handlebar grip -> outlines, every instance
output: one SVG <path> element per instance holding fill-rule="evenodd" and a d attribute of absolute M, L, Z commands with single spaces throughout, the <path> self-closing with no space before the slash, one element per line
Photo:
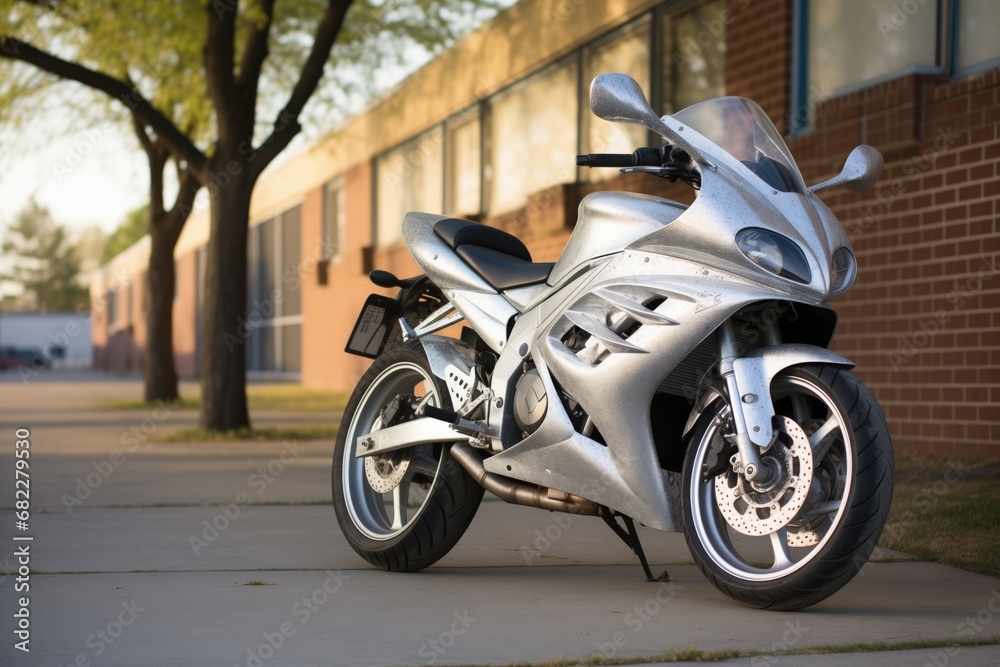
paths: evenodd
<path fill-rule="evenodd" d="M 589 167 L 629 167 L 635 165 L 635 157 L 631 154 L 587 154 L 577 156 L 577 165 Z"/>
<path fill-rule="evenodd" d="M 577 165 L 591 167 L 614 167 L 653 166 L 660 167 L 664 162 L 664 157 L 669 148 L 642 147 L 629 154 L 589 154 L 577 156 Z"/>

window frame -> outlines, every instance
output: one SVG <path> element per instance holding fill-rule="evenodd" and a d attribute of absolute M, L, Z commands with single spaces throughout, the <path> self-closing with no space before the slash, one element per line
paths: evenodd
<path fill-rule="evenodd" d="M 949 43 L 947 47 L 947 68 L 952 78 L 958 78 L 1000 67 L 1000 55 L 965 67 L 958 67 L 958 56 L 960 17 L 963 0 L 940 0 L 942 5 L 948 5 L 939 17 L 942 22 L 941 31 L 949 36 Z"/>
<path fill-rule="evenodd" d="M 587 52 L 599 48 L 634 31 L 646 28 L 649 42 L 649 84 L 646 91 L 654 108 L 666 108 L 662 83 L 663 65 L 662 24 L 665 19 L 691 11 L 709 0 L 667 0 L 629 15 L 617 24 L 549 60 L 538 64 L 519 78 L 476 100 L 461 110 L 450 114 L 442 120 L 408 136 L 370 157 L 371 182 L 370 252 L 386 247 L 379 237 L 379 163 L 388 155 L 436 128 L 442 130 L 442 167 L 441 210 L 447 214 L 451 195 L 449 145 L 450 130 L 471 112 L 477 113 L 480 126 L 479 216 L 506 215 L 509 211 L 490 211 L 490 205 L 496 180 L 492 167 L 494 147 L 492 143 L 493 120 L 493 104 L 563 67 L 575 65 L 577 113 L 574 130 L 576 151 L 581 151 L 587 120 L 584 114 L 590 114 L 589 101 L 583 99 L 590 82 L 584 80 Z M 648 145 L 660 145 L 663 139 L 650 130 L 647 135 Z M 577 167 L 573 183 L 589 182 Z"/>
<path fill-rule="evenodd" d="M 442 186 L 438 194 L 440 201 L 440 211 L 445 211 L 445 189 L 447 134 L 446 121 L 440 121 L 430 125 L 372 156 L 371 161 L 371 243 L 370 247 L 377 250 L 396 246 L 384 246 L 379 237 L 379 195 L 380 167 L 379 163 L 395 152 L 401 150 L 410 144 L 417 144 L 437 131 L 441 133 L 440 145 L 442 166 L 441 171 Z"/>
<path fill-rule="evenodd" d="M 322 214 L 320 236 L 320 240 L 323 251 L 323 259 L 334 265 L 339 264 L 343 257 L 344 236 L 346 232 L 346 212 L 345 208 L 346 190 L 343 176 L 336 176 L 322 185 Z M 331 227 L 328 217 L 329 209 L 329 199 L 332 189 L 338 193 L 337 219 L 332 227 L 335 233 L 335 239 L 333 243 L 328 244 L 328 231 Z"/>
<path fill-rule="evenodd" d="M 290 218 L 293 211 L 298 211 L 299 237 L 301 243 L 303 201 L 298 201 L 276 214 L 256 220 L 251 226 L 249 232 L 251 237 L 256 236 L 256 241 L 248 239 L 248 247 L 254 245 L 259 249 L 255 252 L 250 251 L 248 258 L 247 326 L 251 326 L 252 315 L 260 309 L 261 304 L 270 301 L 274 294 L 267 294 L 260 266 L 263 253 L 260 249 L 267 242 L 273 245 L 274 284 L 268 287 L 279 292 L 289 288 L 284 279 L 285 272 L 292 267 L 285 267 L 284 242 L 286 218 Z M 302 325 L 304 320 L 302 297 L 300 292 L 298 307 L 299 313 L 285 314 L 285 301 L 272 303 L 273 312 L 270 317 L 260 319 L 259 323 L 252 325 L 252 332 L 245 339 L 245 361 L 248 373 L 294 377 L 302 371 L 287 370 L 284 355 L 283 339 L 285 326 Z M 264 336 L 271 335 L 274 348 L 273 367 L 268 370 Z M 273 223 L 269 240 L 265 225 Z M 302 290 L 301 281 L 295 289 Z M 303 263 L 300 250 L 299 264 Z"/>
<path fill-rule="evenodd" d="M 660 84 L 656 79 L 663 69 L 657 59 L 662 50 L 656 25 L 657 21 L 674 12 L 661 7 L 641 14 L 591 40 L 577 48 L 578 66 L 578 89 L 577 152 L 582 154 L 585 149 L 584 142 L 589 140 L 590 125 L 596 117 L 590 109 L 589 90 L 591 81 L 588 70 L 588 58 L 594 53 L 644 29 L 647 30 L 649 53 L 648 71 L 650 80 L 644 89 L 652 105 L 660 105 L 659 92 Z M 599 183 L 606 179 L 589 178 L 589 167 L 577 167 L 577 183 Z M 646 145 L 656 145 L 663 141 L 654 131 L 646 130 Z"/>
<path fill-rule="evenodd" d="M 809 0 L 794 0 L 792 10 L 792 44 L 791 81 L 788 112 L 791 119 L 787 136 L 791 138 L 808 134 L 815 130 L 813 114 L 808 114 L 802 124 L 797 123 L 798 110 L 809 108 Z M 818 104 L 908 75 L 937 75 L 949 73 L 953 64 L 951 38 L 946 39 L 945 35 L 951 32 L 950 19 L 945 21 L 950 15 L 953 0 L 930 0 L 935 2 L 936 19 L 935 44 L 936 65 L 912 65 L 848 85 L 833 91 Z"/>
<path fill-rule="evenodd" d="M 580 130 L 582 62 L 581 57 L 584 44 L 569 53 L 549 62 L 514 82 L 494 92 L 483 100 L 483 111 L 481 115 L 483 135 L 481 159 L 483 163 L 483 183 L 481 187 L 482 213 L 486 216 L 505 216 L 519 209 L 492 211 L 490 205 L 496 180 L 493 171 L 493 153 L 492 136 L 494 117 L 493 105 L 565 67 L 576 67 L 576 87 L 575 98 L 577 105 L 577 112 L 574 125 L 575 139 L 574 145 L 578 151 L 580 144 Z M 577 169 L 574 165 L 574 182 L 579 182 Z"/>
<path fill-rule="evenodd" d="M 679 2 L 669 3 L 654 10 L 651 33 L 654 43 L 651 55 L 654 59 L 651 69 L 652 83 L 650 97 L 658 106 L 653 109 L 658 113 L 665 113 L 665 109 L 670 109 L 673 114 L 688 107 L 675 108 L 675 99 L 670 99 L 673 95 L 674 81 L 671 82 L 671 88 L 669 92 L 663 85 L 665 76 L 664 67 L 664 56 L 666 56 L 666 41 L 664 37 L 664 22 L 668 19 L 673 19 L 696 10 L 702 5 L 707 4 L 713 0 L 683 0 Z M 726 48 L 728 52 L 728 28 L 732 21 L 726 23 Z M 723 86 L 722 97 L 726 94 L 725 78 L 723 75 Z M 662 141 L 657 133 L 650 134 L 657 141 Z M 733 14 L 735 20 L 738 13 Z"/>
<path fill-rule="evenodd" d="M 479 162 L 477 169 L 479 184 L 479 200 L 476 212 L 460 212 L 459 214 L 471 213 L 478 218 L 482 216 L 485 206 L 484 184 L 485 180 L 485 150 L 486 102 L 488 98 L 477 101 L 464 109 L 448 117 L 443 123 L 443 203 L 442 210 L 444 215 L 450 215 L 452 200 L 455 194 L 451 176 L 455 173 L 452 155 L 452 133 L 456 130 L 472 123 L 479 123 L 478 141 L 479 145 Z"/>

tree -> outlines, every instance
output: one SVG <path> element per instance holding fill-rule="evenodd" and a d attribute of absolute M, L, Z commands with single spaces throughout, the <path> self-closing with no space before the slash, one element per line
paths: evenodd
<path fill-rule="evenodd" d="M 79 262 L 73 247 L 69 242 L 67 231 L 53 220 L 48 211 L 32 200 L 18 216 L 14 224 L 7 230 L 2 245 L 2 252 L 11 268 L 3 279 L 21 286 L 24 291 L 20 301 L 23 308 L 44 313 L 55 312 L 75 312 L 88 298 L 88 290 L 78 282 Z"/>
<path fill-rule="evenodd" d="M 124 104 L 153 147 L 161 147 L 181 171 L 181 183 L 209 190 L 210 234 L 207 250 L 203 328 L 201 427 L 215 431 L 249 427 L 245 388 L 246 374 L 243 350 L 229 351 L 225 334 L 235 334 L 246 313 L 248 223 L 251 192 L 264 169 L 282 152 L 302 129 L 303 112 L 328 67 L 353 62 L 372 69 L 390 58 L 401 58 L 409 44 L 435 49 L 451 43 L 469 23 L 468 17 L 505 3 L 488 0 L 332 0 L 326 1 L 226 0 L 143 3 L 55 0 L 2 0 L 0 8 L 6 8 L 6 24 L 0 23 L 0 56 L 20 61 L 93 88 Z M 151 62 L 150 53 L 168 55 L 167 67 L 139 72 L 135 80 L 92 60 L 86 46 L 95 40 L 103 43 L 102 55 L 117 47 L 126 70 L 134 49 L 142 62 Z M 211 108 L 211 132 L 205 138 L 177 118 L 198 118 L 202 105 L 187 103 L 205 90 Z M 192 50 L 200 50 L 201 60 L 197 73 L 184 69 Z M 166 111 L 155 102 L 162 89 L 179 107 Z M 176 54 L 178 68 L 170 67 L 169 58 Z M 54 40 L 53 26 L 64 26 Z M 346 87 L 350 77 L 337 80 Z"/>
<path fill-rule="evenodd" d="M 185 36 L 186 26 L 177 12 L 198 10 L 198 3 L 161 3 L 148 9 L 147 16 L 156 30 L 138 31 L 122 22 L 131 21 L 131 17 L 112 11 L 126 9 L 105 4 L 53 0 L 46 2 L 0 2 L 0 25 L 7 21 L 5 32 L 60 45 L 87 56 L 70 63 L 36 48 L 43 59 L 23 68 L 26 62 L 3 52 L 4 40 L 0 35 L 0 56 L 8 56 L 9 65 L 0 77 L 0 120 L 13 124 L 23 122 L 43 95 L 53 96 L 53 84 L 61 78 L 72 80 L 85 64 L 111 78 L 126 83 L 188 136 L 200 141 L 210 130 L 210 103 L 199 93 L 200 47 Z M 144 400 L 176 401 L 179 396 L 172 341 L 175 282 L 173 255 L 177 239 L 190 213 L 199 187 L 197 180 L 184 163 L 173 159 L 163 140 L 131 108 L 125 97 L 110 104 L 75 105 L 74 116 L 92 121 L 103 115 L 131 127 L 147 157 L 150 176 L 150 205 L 132 213 L 106 246 L 105 263 L 147 233 L 151 236 L 149 268 L 145 275 L 145 309 Z M 178 186 L 171 207 L 164 205 L 165 175 L 170 163 L 175 167 Z M 153 87 L 150 82 L 156 73 L 170 71 L 175 77 Z M 77 68 L 67 72 L 66 65 Z"/>
<path fill-rule="evenodd" d="M 102 228 L 98 225 L 90 225 L 74 235 L 74 247 L 76 256 L 80 263 L 81 273 L 84 277 L 107 262 L 103 259 L 108 237 Z"/>
<path fill-rule="evenodd" d="M 110 260 L 142 239 L 148 233 L 148 206 L 143 206 L 128 213 L 122 221 L 107 238 L 104 245 L 101 258 L 102 264 L 107 264 Z"/>

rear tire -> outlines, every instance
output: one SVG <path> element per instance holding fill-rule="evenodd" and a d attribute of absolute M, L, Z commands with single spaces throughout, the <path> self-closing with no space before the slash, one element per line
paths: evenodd
<path fill-rule="evenodd" d="M 346 407 L 334 452 L 332 470 L 333 503 L 340 528 L 352 548 L 367 561 L 381 569 L 397 571 L 416 571 L 431 565 L 446 554 L 459 540 L 475 516 L 484 491 L 449 455 L 447 445 L 437 444 L 414 447 L 365 458 L 355 457 L 357 437 L 387 425 L 382 423 L 392 411 L 385 408 L 401 395 L 408 407 L 423 401 L 444 408 L 451 408 L 448 392 L 434 375 L 420 346 L 407 345 L 389 350 L 377 359 L 362 377 Z M 395 423 L 410 416 L 411 407 L 396 411 Z"/>
<path fill-rule="evenodd" d="M 787 487 L 760 493 L 734 471 L 729 459 L 736 451 L 721 438 L 720 427 L 729 410 L 721 399 L 701 417 L 690 435 L 682 480 L 685 535 L 696 564 L 710 581 L 728 596 L 748 606 L 788 611 L 813 605 L 836 592 L 858 573 L 875 547 L 887 519 L 893 487 L 893 452 L 887 424 L 882 411 L 868 389 L 847 371 L 835 366 L 785 369 L 771 382 L 776 415 L 786 417 L 783 435 L 764 456 L 779 457 L 790 472 Z"/>

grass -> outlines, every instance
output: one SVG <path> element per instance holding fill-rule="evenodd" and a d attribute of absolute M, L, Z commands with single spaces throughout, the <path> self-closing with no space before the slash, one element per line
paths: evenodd
<path fill-rule="evenodd" d="M 312 388 L 297 384 L 274 383 L 248 385 L 247 390 L 248 405 L 251 410 L 309 411 L 341 413 L 350 397 L 348 392 L 335 392 Z M 119 410 L 138 410 L 159 407 L 154 403 L 148 403 L 140 399 L 113 399 L 98 402 L 100 408 Z M 182 397 L 179 401 L 169 404 L 173 409 L 196 409 L 200 407 L 200 391 L 196 388 L 192 395 Z"/>
<path fill-rule="evenodd" d="M 1000 576 L 1000 552 L 996 548 L 996 539 L 1000 532 L 1000 459 L 970 461 L 911 455 L 899 455 L 896 462 L 896 482 L 889 519 L 880 541 L 880 546 L 909 553 L 922 560 L 937 562 L 996 577 Z"/>
<path fill-rule="evenodd" d="M 869 643 L 854 643 L 835 645 L 820 645 L 791 649 L 783 651 L 727 650 L 704 651 L 695 646 L 651 656 L 611 657 L 596 654 L 584 659 L 564 659 L 560 658 L 534 662 L 521 662 L 509 663 L 503 667 L 572 667 L 581 666 L 594 667 L 620 665 L 631 665 L 639 663 L 714 662 L 720 661 L 761 656 L 784 656 L 807 655 L 865 653 L 959 647 L 991 646 L 1000 644 L 1000 638 L 979 638 L 936 640 L 913 640 L 894 643 L 885 642 Z"/>
<path fill-rule="evenodd" d="M 218 432 L 206 430 L 199 428 L 183 428 L 156 435 L 153 439 L 162 442 L 222 442 L 245 441 L 286 441 L 323 439 L 332 440 L 336 438 L 338 431 L 338 426 L 331 424 L 305 424 L 301 425 L 268 427 L 234 430 L 223 432 Z"/>
<path fill-rule="evenodd" d="M 146 402 L 141 399 L 105 399 L 97 402 L 98 408 L 113 410 L 141 410 L 154 409 L 162 406 L 174 409 L 197 409 L 200 405 L 200 400 L 192 398 L 188 396 L 175 401 L 163 403 L 155 402 L 152 403 Z"/>

